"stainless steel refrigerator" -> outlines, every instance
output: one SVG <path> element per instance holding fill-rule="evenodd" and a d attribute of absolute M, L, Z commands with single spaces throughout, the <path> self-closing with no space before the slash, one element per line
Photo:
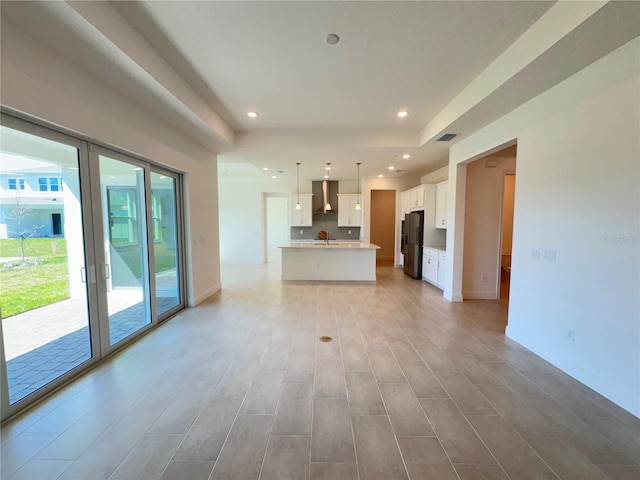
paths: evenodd
<path fill-rule="evenodd" d="M 404 256 L 403 264 L 405 273 L 413 278 L 422 279 L 422 250 L 423 234 L 424 214 L 423 210 L 406 214 L 402 226 L 402 236 L 401 251 Z"/>

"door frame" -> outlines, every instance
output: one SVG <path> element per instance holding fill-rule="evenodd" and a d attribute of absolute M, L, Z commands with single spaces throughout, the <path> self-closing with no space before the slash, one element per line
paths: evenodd
<path fill-rule="evenodd" d="M 2 408 L 2 415 L 0 419 L 3 422 L 23 409 L 51 393 L 67 382 L 81 373 L 93 367 L 103 356 L 101 348 L 101 336 L 98 322 L 99 314 L 97 285 L 91 280 L 94 276 L 96 262 L 95 251 L 95 233 L 91 221 L 91 207 L 93 200 L 90 185 L 90 168 L 87 142 L 77 138 L 25 120 L 20 119 L 3 112 L 0 115 L 0 125 L 22 132 L 76 148 L 78 152 L 78 172 L 81 196 L 81 211 L 84 252 L 84 262 L 87 273 L 86 277 L 87 309 L 91 357 L 85 361 L 35 391 L 10 405 L 4 343 L 4 333 L 0 327 L 0 343 L 2 343 L 2 351 L 0 369 L 2 373 L 0 401 Z"/>

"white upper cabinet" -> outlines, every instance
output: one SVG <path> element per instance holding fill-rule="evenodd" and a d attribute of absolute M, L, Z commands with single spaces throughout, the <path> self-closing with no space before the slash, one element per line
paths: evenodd
<path fill-rule="evenodd" d="M 301 209 L 296 211 L 296 206 L 298 202 L 298 195 L 292 195 L 290 198 L 290 227 L 296 227 L 298 226 L 303 227 L 312 226 L 312 194 L 300 194 L 299 198 Z"/>
<path fill-rule="evenodd" d="M 359 195 L 355 194 L 338 194 L 338 227 L 360 227 L 362 223 L 362 210 L 355 210 Z"/>
<path fill-rule="evenodd" d="M 401 199 L 401 208 L 403 213 L 408 213 L 412 211 L 419 211 L 425 209 L 425 199 L 426 187 L 423 185 L 419 186 L 401 193 L 400 195 Z"/>
<path fill-rule="evenodd" d="M 424 210 L 425 206 L 425 190 L 426 190 L 424 186 L 419 186 L 412 190 L 412 195 L 411 200 L 412 198 L 411 210 L 415 211 Z"/>
<path fill-rule="evenodd" d="M 447 227 L 447 210 L 446 206 L 447 190 L 448 182 L 444 181 L 436 185 L 435 216 L 435 228 L 446 229 Z"/>
<path fill-rule="evenodd" d="M 409 191 L 404 191 L 406 192 L 401 192 L 400 197 L 401 211 L 403 216 L 411 211 L 411 192 Z"/>

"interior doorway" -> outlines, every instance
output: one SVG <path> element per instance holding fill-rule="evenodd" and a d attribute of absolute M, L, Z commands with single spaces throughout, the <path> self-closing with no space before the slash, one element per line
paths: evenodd
<path fill-rule="evenodd" d="M 510 275 L 514 188 L 509 198 L 505 198 L 505 174 L 514 174 L 516 166 L 517 145 L 512 145 L 471 162 L 466 165 L 463 262 L 462 283 L 462 298 L 469 299 L 500 300 L 504 281 Z M 509 214 L 506 225 L 503 217 L 505 208 Z M 509 267 L 503 272 L 503 266 Z"/>
<path fill-rule="evenodd" d="M 513 235 L 514 204 L 515 194 L 515 183 L 516 177 L 515 172 L 508 172 L 504 174 L 503 189 L 503 200 L 501 230 L 501 252 L 500 269 L 501 273 L 500 294 L 500 300 L 508 302 L 509 298 L 511 273 L 512 243 Z"/>
<path fill-rule="evenodd" d="M 287 195 L 275 194 L 265 194 L 265 259 L 265 263 L 270 262 L 280 262 L 280 250 L 278 247 L 288 242 L 290 237 L 288 215 L 289 204 Z"/>
<path fill-rule="evenodd" d="M 371 242 L 381 247 L 376 252 L 376 261 L 377 265 L 393 265 L 394 261 L 395 243 L 395 225 L 396 203 L 396 190 L 371 190 L 371 201 L 370 236 Z"/>

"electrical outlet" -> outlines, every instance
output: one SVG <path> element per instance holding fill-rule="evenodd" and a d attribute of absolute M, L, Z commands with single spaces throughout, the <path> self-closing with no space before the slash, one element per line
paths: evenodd
<path fill-rule="evenodd" d="M 304 232 L 303 230 L 300 230 L 300 231 L 301 236 Z"/>
<path fill-rule="evenodd" d="M 351 230 L 348 230 L 348 234 L 351 235 Z"/>
<path fill-rule="evenodd" d="M 487 275 L 482 275 L 481 277 L 481 281 L 482 283 L 486 283 L 487 281 Z"/>
<path fill-rule="evenodd" d="M 575 340 L 575 330 L 573 329 L 567 329 L 566 334 L 567 340 L 571 342 L 574 342 Z"/>

